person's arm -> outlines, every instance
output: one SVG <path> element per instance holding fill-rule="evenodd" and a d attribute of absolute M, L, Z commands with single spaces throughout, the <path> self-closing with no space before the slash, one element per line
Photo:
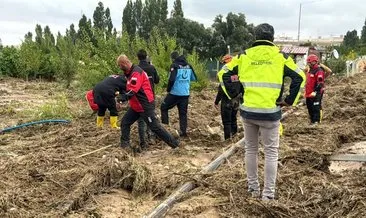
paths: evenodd
<path fill-rule="evenodd" d="M 215 102 L 215 105 L 218 105 L 222 99 L 223 94 L 224 94 L 222 89 L 220 85 L 218 86 L 218 90 L 215 100 L 214 104 Z"/>
<path fill-rule="evenodd" d="M 286 97 L 284 101 L 286 104 L 295 106 L 296 105 L 299 98 L 304 87 L 305 81 L 305 75 L 303 71 L 297 66 L 291 57 L 286 57 L 286 55 L 284 55 L 285 60 L 284 73 L 284 77 L 289 77 L 291 78 L 291 82 L 290 86 L 289 95 L 287 96 Z"/>
<path fill-rule="evenodd" d="M 170 68 L 168 83 L 167 90 L 168 94 L 170 92 L 175 82 L 175 81 L 177 74 L 177 69 L 175 65 L 173 63 Z"/>
<path fill-rule="evenodd" d="M 132 72 L 131 78 L 129 80 L 130 86 L 129 86 L 127 91 L 124 95 L 128 96 L 127 97 L 127 99 L 129 99 L 133 96 L 141 89 L 142 83 L 144 78 L 143 78 L 144 76 L 147 77 L 146 73 L 134 72 Z"/>
<path fill-rule="evenodd" d="M 332 70 L 328 67 L 325 65 L 321 63 L 320 62 L 320 66 L 324 71 L 324 78 L 326 78 L 330 75 L 332 74 Z"/>
<path fill-rule="evenodd" d="M 317 79 L 317 83 L 314 89 L 314 93 L 315 91 L 318 95 L 321 91 L 321 90 L 324 86 L 324 78 L 325 74 L 324 72 L 320 70 L 320 72 L 319 70 L 316 74 Z"/>
<path fill-rule="evenodd" d="M 153 67 L 153 71 L 154 83 L 157 84 L 160 82 L 160 78 L 157 71 L 155 67 Z"/>
<path fill-rule="evenodd" d="M 196 74 L 192 66 L 190 65 L 189 65 L 192 71 L 192 72 L 191 76 L 190 81 L 197 81 L 198 79 Z"/>

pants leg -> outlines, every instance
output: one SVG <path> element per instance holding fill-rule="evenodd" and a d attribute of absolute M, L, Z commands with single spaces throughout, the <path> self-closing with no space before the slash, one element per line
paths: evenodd
<path fill-rule="evenodd" d="M 118 112 L 116 106 L 116 104 L 111 105 L 113 104 L 109 105 L 108 108 L 109 112 L 110 110 L 110 116 L 118 116 Z"/>
<path fill-rule="evenodd" d="M 169 119 L 168 110 L 174 107 L 178 102 L 177 103 L 178 99 L 174 95 L 168 94 L 163 101 L 160 108 L 161 112 L 161 122 L 164 124 L 169 124 Z"/>
<path fill-rule="evenodd" d="M 237 112 L 239 111 L 233 108 L 231 112 L 231 134 L 232 136 L 236 134 L 238 130 L 237 121 Z"/>
<path fill-rule="evenodd" d="M 321 109 L 322 95 L 317 96 L 314 100 L 313 107 L 313 111 L 314 117 L 313 115 L 314 121 L 314 122 L 318 122 L 319 124 L 320 120 L 320 113 Z"/>
<path fill-rule="evenodd" d="M 226 140 L 230 138 L 231 136 L 232 129 L 231 128 L 232 124 L 231 119 L 231 114 L 232 110 L 228 104 L 229 103 L 223 100 L 221 103 L 221 116 L 224 129 L 224 139 Z"/>
<path fill-rule="evenodd" d="M 152 132 L 156 134 L 156 135 L 170 146 L 170 147 L 175 148 L 179 146 L 179 142 L 169 133 L 160 125 L 157 119 L 154 111 L 147 111 L 143 113 L 141 113 L 141 115 L 149 128 L 150 128 Z"/>
<path fill-rule="evenodd" d="M 260 126 L 260 130 L 264 147 L 265 162 L 264 169 L 264 186 L 262 196 L 273 198 L 275 193 L 275 189 L 277 174 L 278 161 L 279 139 L 279 132 L 280 120 L 276 121 L 259 121 Z"/>
<path fill-rule="evenodd" d="M 306 98 L 306 103 L 310 119 L 311 123 L 312 123 L 316 122 L 314 120 L 314 99 L 312 98 Z"/>
<path fill-rule="evenodd" d="M 186 135 L 187 125 L 187 113 L 189 100 L 189 96 L 179 96 L 180 99 L 177 105 L 178 109 L 179 116 L 180 130 L 180 134 L 182 135 Z"/>
<path fill-rule="evenodd" d="M 103 106 L 105 105 L 98 105 L 98 114 L 96 115 L 101 116 L 105 116 L 105 113 L 107 109 L 108 108 Z"/>
<path fill-rule="evenodd" d="M 121 123 L 121 145 L 122 147 L 129 146 L 130 144 L 130 132 L 131 126 L 133 123 L 137 121 L 140 116 L 140 114 L 139 113 L 134 111 L 130 108 L 129 108 L 123 117 Z"/>
<path fill-rule="evenodd" d="M 144 145 L 146 144 L 145 135 L 145 131 L 146 127 L 145 122 L 143 118 L 144 117 L 140 117 L 138 120 L 138 131 L 139 135 L 140 145 Z"/>
<path fill-rule="evenodd" d="M 258 142 L 259 134 L 259 126 L 255 124 L 253 120 L 243 119 L 244 126 L 245 144 L 245 164 L 247 175 L 248 184 L 248 188 L 249 190 L 258 191 L 260 190 L 258 179 L 258 148 L 259 140 Z"/>

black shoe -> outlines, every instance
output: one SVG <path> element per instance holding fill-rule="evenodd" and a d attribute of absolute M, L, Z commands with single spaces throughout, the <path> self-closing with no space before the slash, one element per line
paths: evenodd
<path fill-rule="evenodd" d="M 148 144 L 146 143 L 140 143 L 140 146 L 141 150 L 147 150 L 148 146 Z"/>
<path fill-rule="evenodd" d="M 130 143 L 125 141 L 123 141 L 120 143 L 120 147 L 125 149 L 126 148 L 130 147 Z"/>
<path fill-rule="evenodd" d="M 187 133 L 180 133 L 179 136 L 182 137 L 188 137 Z"/>

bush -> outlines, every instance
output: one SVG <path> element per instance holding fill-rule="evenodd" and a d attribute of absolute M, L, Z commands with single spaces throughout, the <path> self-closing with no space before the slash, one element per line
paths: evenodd
<path fill-rule="evenodd" d="M 340 58 L 341 59 L 329 59 L 324 63 L 331 69 L 334 74 L 339 75 L 345 75 L 346 73 L 346 61 L 344 59 Z"/>
<path fill-rule="evenodd" d="M 188 55 L 187 59 L 188 63 L 190 63 L 194 69 L 197 77 L 197 82 L 194 82 L 191 87 L 192 87 L 193 90 L 200 91 L 205 88 L 209 85 L 208 72 L 207 68 L 206 67 L 206 63 L 202 61 L 199 60 L 198 53 L 194 50 L 192 54 L 190 55 Z"/>
<path fill-rule="evenodd" d="M 18 72 L 17 68 L 17 64 L 19 60 L 19 51 L 13 46 L 9 47 L 7 46 L 2 49 L 0 53 L 0 75 L 5 76 L 12 76 L 12 77 L 16 76 Z"/>
<path fill-rule="evenodd" d="M 63 93 L 56 97 L 54 101 L 49 103 L 44 103 L 46 104 L 42 105 L 35 110 L 34 111 L 30 111 L 32 118 L 32 119 L 36 120 L 43 119 L 69 119 L 73 118 L 73 114 L 72 114 L 70 109 L 68 100 L 65 94 Z"/>

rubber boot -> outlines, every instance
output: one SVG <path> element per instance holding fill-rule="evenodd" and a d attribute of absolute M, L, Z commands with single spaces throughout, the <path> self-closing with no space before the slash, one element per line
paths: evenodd
<path fill-rule="evenodd" d="M 104 116 L 97 116 L 97 126 L 98 128 L 102 128 L 104 124 Z"/>
<path fill-rule="evenodd" d="M 318 123 L 321 123 L 323 116 L 323 110 L 320 110 L 320 122 Z"/>
<path fill-rule="evenodd" d="M 117 125 L 118 117 L 119 116 L 110 116 L 110 122 L 111 128 L 115 129 L 119 129 L 121 128 Z"/>

